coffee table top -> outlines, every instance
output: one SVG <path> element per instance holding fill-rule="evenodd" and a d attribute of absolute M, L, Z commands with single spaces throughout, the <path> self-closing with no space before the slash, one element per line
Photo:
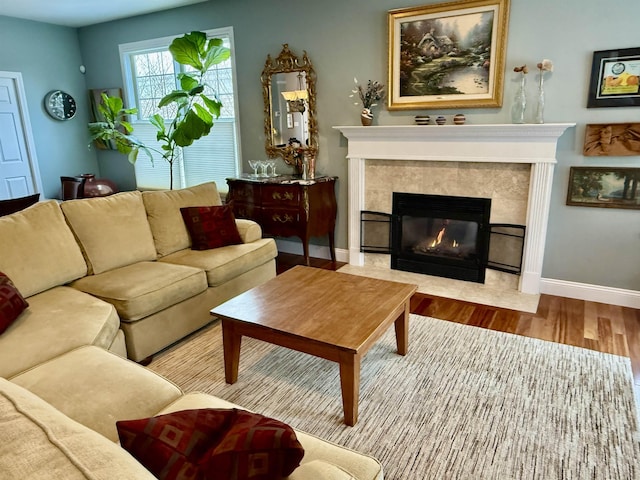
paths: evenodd
<path fill-rule="evenodd" d="M 404 310 L 407 301 L 417 289 L 415 285 L 376 279 L 305 266 L 296 266 L 261 285 L 249 290 L 211 310 L 211 315 L 234 321 L 245 323 L 286 334 L 352 351 L 360 351 L 369 340 L 388 328 Z"/>

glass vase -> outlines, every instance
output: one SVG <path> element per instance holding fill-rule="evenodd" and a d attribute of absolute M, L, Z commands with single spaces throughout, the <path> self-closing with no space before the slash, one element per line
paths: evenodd
<path fill-rule="evenodd" d="M 512 117 L 512 123 L 517 124 L 525 124 L 525 114 L 527 101 L 526 96 L 526 79 L 525 75 L 521 75 L 521 81 L 517 91 L 515 95 L 514 100 L 511 111 Z"/>
<path fill-rule="evenodd" d="M 545 97 L 544 90 L 543 75 L 541 71 L 540 78 L 538 90 L 538 95 L 536 107 L 535 116 L 534 122 L 538 124 L 544 124 L 544 119 Z"/>

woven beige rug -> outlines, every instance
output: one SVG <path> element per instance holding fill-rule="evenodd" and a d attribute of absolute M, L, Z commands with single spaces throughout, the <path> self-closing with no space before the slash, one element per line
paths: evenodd
<path fill-rule="evenodd" d="M 225 384 L 220 326 L 216 322 L 182 343 L 157 356 L 149 367 L 189 391 L 197 390 L 207 392 L 340 444 L 373 455 L 383 463 L 387 480 L 468 479 L 510 480 L 515 479 L 640 479 L 640 448 L 629 358 L 413 315 L 411 316 L 409 353 L 405 358 L 396 354 L 393 328 L 373 347 L 362 361 L 359 418 L 355 428 L 343 425 L 338 364 L 243 337 L 238 383 L 230 385 Z"/>

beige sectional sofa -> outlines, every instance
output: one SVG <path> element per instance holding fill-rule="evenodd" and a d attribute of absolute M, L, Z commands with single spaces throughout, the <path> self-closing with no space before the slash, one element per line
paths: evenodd
<path fill-rule="evenodd" d="M 237 223 L 243 243 L 204 251 L 191 250 L 190 237 L 180 213 L 180 207 L 222 204 L 214 182 L 186 189 L 171 191 L 125 192 L 107 197 L 72 200 L 61 203 L 52 200 L 40 203 L 20 212 L 0 219 L 0 271 L 5 272 L 32 305 L 30 317 L 12 328 L 7 337 L 23 335 L 22 323 L 44 323 L 54 330 L 70 323 L 72 329 L 82 323 L 74 320 L 88 313 L 97 328 L 104 327 L 100 332 L 89 332 L 93 337 L 90 343 L 115 351 L 137 361 L 141 361 L 210 322 L 209 309 L 275 276 L 276 245 L 273 239 L 262 238 L 261 228 L 254 222 L 238 219 Z M 78 340 L 56 345 L 43 345 L 44 351 L 33 355 L 44 356 L 84 344 L 85 339 L 81 331 L 72 333 Z M 5 355 L 11 356 L 12 346 L 20 343 L 0 338 L 0 365 Z M 50 317 L 53 313 L 61 318 L 42 321 L 41 313 Z M 27 359 L 20 368 L 30 367 Z M 92 310 L 102 310 L 99 316 Z M 0 375 L 7 373 L 0 367 Z"/>
<path fill-rule="evenodd" d="M 243 243 L 206 251 L 190 251 L 188 234 L 178 213 L 181 206 L 211 205 L 221 201 L 213 183 L 172 192 L 127 192 L 108 197 L 64 202 L 46 201 L 0 219 L 0 270 L 8 275 L 30 305 L 0 337 L 0 422 L 4 439 L 0 445 L 0 477 L 4 479 L 137 479 L 154 478 L 133 457 L 117 445 L 115 422 L 194 408 L 240 408 L 212 395 L 182 392 L 179 387 L 124 356 L 140 361 L 210 321 L 209 308 L 275 275 L 275 246 L 272 239 L 263 239 L 258 224 L 237 220 Z M 382 468 L 377 460 L 300 432 L 296 433 L 306 452 L 301 466 L 292 473 L 291 479 L 382 480 Z"/>

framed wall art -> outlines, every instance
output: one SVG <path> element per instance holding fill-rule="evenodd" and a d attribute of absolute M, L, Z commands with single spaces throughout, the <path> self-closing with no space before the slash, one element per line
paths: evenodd
<path fill-rule="evenodd" d="M 615 124 L 586 124 L 585 138 L 583 150 L 583 155 L 588 156 L 640 156 L 640 123 L 619 123 Z"/>
<path fill-rule="evenodd" d="M 502 106 L 505 55 L 510 3 L 506 0 L 466 0 L 392 10 L 388 12 L 389 56 L 388 84 L 389 92 L 387 99 L 389 111 L 403 109 L 497 107 Z"/>
<path fill-rule="evenodd" d="M 592 67 L 587 108 L 603 107 L 640 106 L 640 48 L 628 48 L 626 49 L 596 51 L 593 55 Z"/>
<path fill-rule="evenodd" d="M 622 167 L 618 168 L 600 167 L 571 167 L 566 205 L 592 207 L 636 209 L 640 210 L 640 168 L 632 168 Z"/>

